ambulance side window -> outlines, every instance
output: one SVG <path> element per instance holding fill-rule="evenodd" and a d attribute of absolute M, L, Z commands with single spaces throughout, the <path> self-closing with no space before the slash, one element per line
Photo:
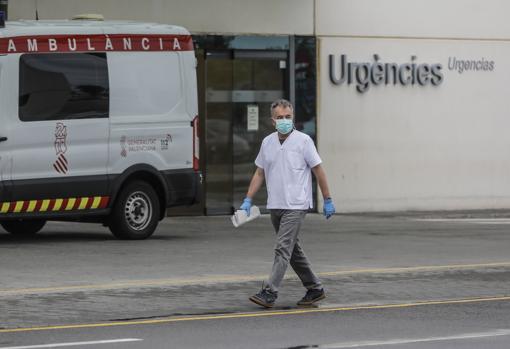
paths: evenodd
<path fill-rule="evenodd" d="M 172 111 L 183 101 L 183 91 L 180 61 L 177 53 L 159 52 L 132 52 L 128 54 L 117 52 L 108 53 L 109 70 L 112 89 L 110 97 L 110 118 L 115 119 L 143 116 L 145 119 L 154 116 L 171 115 Z"/>
<path fill-rule="evenodd" d="M 48 54 L 25 54 L 20 57 L 19 84 L 19 117 L 21 121 L 36 121 L 93 118 L 106 118 L 109 114 L 109 86 L 107 61 L 105 53 L 50 53 Z"/>

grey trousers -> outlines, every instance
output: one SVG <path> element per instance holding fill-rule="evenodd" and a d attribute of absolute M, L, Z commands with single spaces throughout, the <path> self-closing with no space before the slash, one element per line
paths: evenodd
<path fill-rule="evenodd" d="M 275 292 L 277 292 L 283 279 L 289 263 L 300 279 L 305 288 L 310 289 L 322 288 L 321 283 L 317 276 L 312 272 L 311 265 L 299 243 L 298 235 L 303 221 L 307 212 L 306 210 L 270 210 L 272 223 L 276 233 L 275 257 L 270 278 L 265 286 Z"/>

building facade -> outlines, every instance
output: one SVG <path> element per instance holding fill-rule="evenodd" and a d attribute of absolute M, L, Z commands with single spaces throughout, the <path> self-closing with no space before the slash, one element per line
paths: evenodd
<path fill-rule="evenodd" d="M 478 2 L 472 0 L 422 1 L 387 0 L 378 2 L 367 0 L 318 0 L 317 5 L 316 34 L 318 38 L 320 63 L 318 142 L 328 173 L 335 173 L 331 191 L 338 197 L 338 205 L 341 211 L 439 210 L 494 209 L 510 207 L 510 163 L 507 152 L 510 148 L 510 138 L 506 135 L 510 124 L 510 105 L 506 89 L 510 81 L 510 26 L 504 15 L 510 8 L 510 3 L 497 0 Z M 352 75 L 341 82 L 342 55 L 345 59 L 346 74 Z M 332 54 L 334 62 L 328 65 Z"/>
<path fill-rule="evenodd" d="M 273 131 L 269 118 L 269 103 L 276 98 L 288 98 L 296 104 L 296 126 L 316 140 L 339 212 L 489 209 L 510 208 L 510 163 L 505 152 L 509 150 L 510 104 L 505 88 L 510 80 L 510 26 L 504 18 L 510 5 L 502 0 L 477 1 L 471 0 L 426 1 L 384 0 L 300 0 L 256 1 L 154 0 L 142 1 L 127 0 L 91 1 L 63 0 L 10 0 L 9 19 L 60 19 L 83 13 L 101 13 L 108 19 L 149 21 L 182 25 L 193 33 L 197 55 L 201 129 L 201 159 L 205 177 L 203 201 L 187 213 L 225 214 L 240 204 L 254 169 L 253 160 L 263 137 Z M 263 205 L 265 198 L 262 189 L 256 201 Z"/>

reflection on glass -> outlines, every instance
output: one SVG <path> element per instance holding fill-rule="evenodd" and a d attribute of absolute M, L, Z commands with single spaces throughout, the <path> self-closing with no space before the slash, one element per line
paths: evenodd
<path fill-rule="evenodd" d="M 295 54 L 295 92 L 296 96 L 295 105 L 295 110 L 296 128 L 301 131 L 307 134 L 316 142 L 316 97 L 316 42 L 314 37 L 295 37 L 295 45 L 296 49 Z M 312 176 L 313 180 L 313 189 L 314 207 L 317 207 L 316 196 L 317 187 L 315 176 Z"/>
<path fill-rule="evenodd" d="M 229 213 L 232 207 L 237 208 L 244 197 L 255 169 L 254 161 L 258 153 L 262 139 L 274 131 L 270 117 L 270 105 L 273 100 L 285 97 L 285 69 L 280 69 L 280 59 L 224 59 L 209 59 L 207 65 L 207 80 L 206 97 L 207 101 L 206 138 L 206 206 L 208 214 L 221 213 Z M 253 130 L 248 130 L 248 106 L 258 106 L 258 126 Z M 264 209 L 267 198 L 266 188 L 261 188 L 254 203 Z"/>
<path fill-rule="evenodd" d="M 316 140 L 316 60 L 315 56 L 316 48 L 315 37 L 295 37 L 295 44 L 296 49 L 295 54 L 295 87 L 296 99 L 295 104 L 296 128 L 301 131 L 308 134 L 312 139 Z"/>
<path fill-rule="evenodd" d="M 258 36 L 260 35 L 252 36 L 248 35 L 232 36 L 206 35 L 194 35 L 193 38 L 195 44 L 195 48 L 210 50 L 229 50 L 233 49 L 242 50 L 289 50 L 289 36 Z"/>
<path fill-rule="evenodd" d="M 107 62 L 105 53 L 54 53 L 50 54 L 25 54 L 20 57 L 19 115 L 21 121 L 55 120 L 108 117 L 109 109 L 109 86 Z"/>
<path fill-rule="evenodd" d="M 240 59 L 234 61 L 234 85 L 242 97 L 235 101 L 234 110 L 233 131 L 234 135 L 233 142 L 234 157 L 233 166 L 233 175 L 234 187 L 233 194 L 234 204 L 237 205 L 241 203 L 248 188 L 252 175 L 256 168 L 254 161 L 258 153 L 263 138 L 275 131 L 270 118 L 270 106 L 273 100 L 284 97 L 285 75 L 286 71 L 280 68 L 280 61 L 276 59 Z M 248 130 L 248 106 L 258 106 L 258 130 Z M 267 199 L 266 187 L 262 187 L 253 202 L 264 210 Z"/>
<path fill-rule="evenodd" d="M 232 62 L 228 60 L 212 59 L 207 62 L 206 114 L 207 116 L 205 127 L 206 162 L 205 177 L 206 183 L 206 210 L 208 214 L 229 214 L 232 208 L 232 108 L 228 92 L 232 89 Z"/>
<path fill-rule="evenodd" d="M 232 208 L 238 208 L 246 193 L 252 176 L 256 168 L 254 162 L 264 137 L 274 132 L 270 117 L 270 105 L 275 99 L 287 97 L 287 69 L 286 52 L 278 52 L 264 51 L 262 55 L 257 51 L 250 52 L 246 51 L 237 57 L 233 51 L 225 50 L 214 51 L 213 48 L 230 48 L 243 42 L 243 38 L 208 36 L 206 37 L 195 37 L 195 44 L 205 50 L 206 83 L 205 84 L 206 108 L 205 133 L 205 176 L 206 198 L 205 202 L 207 214 L 228 214 Z M 259 47 L 269 50 L 279 47 L 288 47 L 289 37 L 275 37 L 265 41 L 260 38 L 250 41 L 259 45 L 263 43 L 270 47 Z M 258 122 L 253 129 L 248 130 L 248 106 L 258 108 Z M 266 188 L 262 187 L 253 202 L 264 211 L 267 199 Z M 275 46 L 277 40 L 280 44 Z"/>

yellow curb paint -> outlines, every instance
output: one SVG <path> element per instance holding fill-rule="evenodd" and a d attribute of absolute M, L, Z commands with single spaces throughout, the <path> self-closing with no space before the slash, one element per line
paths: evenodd
<path fill-rule="evenodd" d="M 510 301 L 510 296 L 495 296 L 493 297 L 483 297 L 445 300 L 431 300 L 418 302 L 394 304 L 369 305 L 323 308 L 311 308 L 293 310 L 271 311 L 265 311 L 249 313 L 236 313 L 230 314 L 210 315 L 183 317 L 170 317 L 151 320 L 129 321 L 123 321 L 104 323 L 97 323 L 68 325 L 46 326 L 26 328 L 4 329 L 0 330 L 0 333 L 8 333 L 55 330 L 89 328 L 98 328 L 120 326 L 144 325 L 181 322 L 231 319 L 248 318 L 295 315 L 334 312 L 342 312 L 362 310 L 370 310 L 393 309 L 417 307 L 421 306 L 442 305 L 464 304 L 501 301 Z"/>
<path fill-rule="evenodd" d="M 81 200 L 78 209 L 81 210 L 85 209 L 88 203 L 89 199 L 90 198 L 84 197 L 79 200 Z"/>

